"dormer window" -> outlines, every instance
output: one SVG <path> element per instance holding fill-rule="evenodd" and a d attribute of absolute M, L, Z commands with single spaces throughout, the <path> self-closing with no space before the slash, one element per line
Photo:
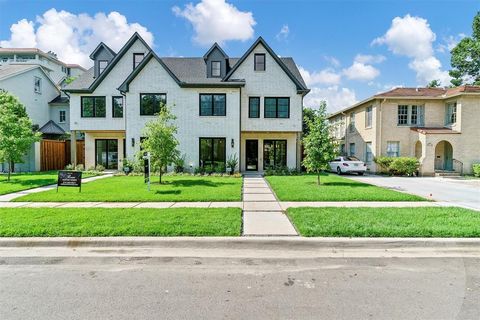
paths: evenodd
<path fill-rule="evenodd" d="M 108 60 L 99 60 L 99 74 L 101 74 L 106 68 L 108 64 Z"/>
<path fill-rule="evenodd" d="M 254 57 L 254 70 L 257 71 L 265 71 L 265 54 L 261 53 L 263 54 L 255 54 Z"/>
<path fill-rule="evenodd" d="M 221 75 L 221 62 L 219 61 L 212 61 L 211 64 L 211 71 L 212 77 L 220 77 Z"/>
<path fill-rule="evenodd" d="M 133 56 L 133 69 L 134 69 L 140 64 L 144 57 L 144 53 L 134 53 Z"/>

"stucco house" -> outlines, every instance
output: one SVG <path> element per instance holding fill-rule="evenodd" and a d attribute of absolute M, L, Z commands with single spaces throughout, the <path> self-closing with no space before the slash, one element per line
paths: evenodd
<path fill-rule="evenodd" d="M 340 152 L 346 155 L 353 155 L 366 162 L 370 171 L 375 172 L 379 170 L 373 160 L 377 156 L 408 157 L 417 157 L 421 163 L 420 171 L 421 175 L 466 174 L 472 174 L 472 163 L 480 163 L 480 118 L 479 114 L 480 106 L 480 86 L 462 86 L 457 88 L 398 88 L 378 94 L 338 112 L 329 115 L 329 119 L 334 125 L 334 134 L 340 145 Z"/>
<path fill-rule="evenodd" d="M 166 104 L 176 116 L 180 153 L 185 154 L 187 171 L 205 165 L 222 166 L 231 155 L 238 157 L 241 171 L 261 172 L 270 167 L 279 166 L 299 168 L 303 97 L 309 92 L 292 58 L 279 57 L 261 37 L 239 58 L 230 58 L 219 45 L 215 43 L 202 57 L 158 57 L 139 34 L 135 33 L 117 53 L 101 42 L 91 55 L 94 66 L 64 89 L 70 97 L 70 127 L 73 132 L 79 131 L 85 133 L 85 164 L 87 168 L 100 164 L 109 169 L 121 169 L 123 158 L 132 159 L 139 150 L 145 124 L 155 116 L 162 104 Z"/>

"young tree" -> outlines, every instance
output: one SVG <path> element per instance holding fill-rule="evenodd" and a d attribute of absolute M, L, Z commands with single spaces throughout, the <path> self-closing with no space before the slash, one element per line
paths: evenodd
<path fill-rule="evenodd" d="M 162 184 L 162 176 L 164 167 L 172 164 L 179 155 L 179 151 L 177 150 L 178 142 L 174 135 L 177 133 L 177 127 L 172 123 L 176 118 L 166 106 L 162 106 L 161 110 L 155 120 L 149 121 L 144 130 L 145 139 L 142 143 L 143 151 L 150 152 L 151 160 L 152 165 L 159 170 L 159 183 Z"/>
<path fill-rule="evenodd" d="M 336 154 L 336 145 L 333 138 L 330 133 L 330 125 L 327 119 L 326 107 L 326 103 L 322 102 L 318 110 L 313 111 L 314 116 L 310 118 L 305 119 L 308 129 L 308 134 L 303 138 L 303 142 L 306 156 L 303 161 L 303 165 L 307 168 L 307 172 L 317 173 L 317 184 L 320 185 L 320 173 L 329 167 L 329 162 L 333 160 Z"/>
<path fill-rule="evenodd" d="M 9 164 L 8 168 L 8 176 L 7 180 L 9 181 L 14 163 L 22 163 L 24 155 L 25 156 L 33 143 L 40 140 L 41 134 L 32 130 L 32 122 L 27 113 L 25 108 L 16 97 L 5 91 L 0 90 L 0 162 L 6 162 Z"/>
<path fill-rule="evenodd" d="M 448 71 L 452 78 L 451 83 L 455 86 L 459 86 L 465 84 L 471 84 L 480 85 L 480 12 L 478 12 L 474 18 L 472 26 L 473 31 L 472 36 L 463 38 L 451 51 L 451 62 L 452 70 Z"/>

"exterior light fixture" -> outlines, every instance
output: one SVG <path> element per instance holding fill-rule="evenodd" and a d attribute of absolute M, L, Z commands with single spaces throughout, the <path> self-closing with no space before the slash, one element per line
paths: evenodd
<path fill-rule="evenodd" d="M 135 147 L 135 139 L 133 138 L 131 138 L 131 146 L 134 147 Z"/>
<path fill-rule="evenodd" d="M 234 148 L 234 140 L 232 137 L 231 142 L 231 147 Z"/>

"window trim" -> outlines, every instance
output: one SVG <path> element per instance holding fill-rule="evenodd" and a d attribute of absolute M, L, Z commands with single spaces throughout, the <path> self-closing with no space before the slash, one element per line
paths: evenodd
<path fill-rule="evenodd" d="M 256 118 L 260 118 L 261 108 L 261 98 L 257 96 L 251 96 L 253 97 L 249 97 L 248 112 L 248 117 L 256 119 Z M 251 102 L 252 100 L 256 100 L 254 99 L 258 100 L 257 112 L 257 116 L 255 117 L 251 115 L 251 108 L 250 110 Z"/>
<path fill-rule="evenodd" d="M 264 118 L 267 119 L 289 119 L 290 117 L 290 97 L 264 97 Z M 276 116 L 274 117 L 267 117 L 266 114 L 266 99 L 275 99 L 276 101 Z M 287 99 L 288 101 L 288 116 L 286 117 L 279 117 L 278 114 L 278 100 L 280 99 Z"/>
<path fill-rule="evenodd" d="M 227 97 L 226 93 L 199 93 L 199 116 L 202 117 L 226 117 L 227 113 Z M 214 97 L 215 95 L 220 96 L 224 96 L 225 98 L 225 105 L 224 114 L 222 115 L 215 115 L 214 112 Z M 201 101 L 201 97 L 205 95 L 207 95 L 212 96 L 211 103 L 211 114 L 209 115 L 202 115 Z"/>
<path fill-rule="evenodd" d="M 369 128 L 368 129 L 372 128 L 373 122 L 373 106 L 371 105 L 367 107 L 366 106 L 365 113 L 365 128 Z"/>
<path fill-rule="evenodd" d="M 349 123 L 348 128 L 350 133 L 354 133 L 356 128 L 356 112 L 352 111 L 349 115 Z"/>
<path fill-rule="evenodd" d="M 133 65 L 132 63 L 133 69 L 136 69 L 137 66 L 141 64 L 141 63 L 145 57 L 145 53 L 141 52 L 137 52 L 136 54 L 134 51 L 133 56 Z M 138 56 L 142 56 L 142 60 L 141 60 L 136 67 L 135 63 L 135 57 Z"/>
<path fill-rule="evenodd" d="M 66 110 L 59 110 L 59 123 L 62 124 L 66 123 Z M 62 122 L 62 112 L 64 116 L 64 120 Z"/>
<path fill-rule="evenodd" d="M 262 72 L 266 71 L 266 54 L 264 53 L 255 53 L 254 56 L 254 71 L 257 71 Z M 263 70 L 261 70 L 257 69 L 257 60 L 256 60 L 258 56 L 263 56 L 264 60 L 263 66 Z"/>
<path fill-rule="evenodd" d="M 424 126 L 425 118 L 424 120 L 425 112 L 425 105 L 423 104 L 397 104 L 397 112 L 396 110 L 397 119 L 396 123 L 397 127 L 419 127 Z M 400 115 L 399 113 L 400 107 L 406 107 L 407 112 L 406 115 L 406 123 L 400 123 Z M 413 115 L 415 115 L 415 123 L 412 122 Z M 415 114 L 413 112 L 413 107 L 416 107 Z M 406 114 L 401 114 L 404 115 Z"/>
<path fill-rule="evenodd" d="M 109 65 L 109 61 L 107 60 L 98 60 L 98 69 L 99 75 L 103 73 L 108 66 Z M 104 68 L 103 69 L 102 71 L 101 69 L 101 65 L 100 67 L 101 62 L 106 62 L 106 64 Z"/>
<path fill-rule="evenodd" d="M 107 109 L 106 102 L 106 96 L 81 96 L 81 118 L 106 118 L 106 107 Z M 86 98 L 93 98 L 93 116 L 84 116 L 83 107 L 83 100 Z M 105 105 L 105 116 L 96 116 L 96 98 L 103 98 Z"/>
<path fill-rule="evenodd" d="M 220 78 L 222 73 L 221 66 L 221 61 L 215 60 L 210 62 L 210 71 L 211 77 Z M 214 63 L 218 63 L 219 65 L 219 73 L 218 75 L 214 75 L 213 70 L 214 70 L 213 65 Z"/>
<path fill-rule="evenodd" d="M 223 140 L 224 142 L 225 149 L 224 160 L 224 165 L 226 169 L 226 162 L 227 158 L 226 154 L 227 152 L 226 137 L 199 137 L 198 144 L 198 152 L 199 158 L 198 166 L 201 167 L 202 167 L 201 162 L 201 142 L 203 138 L 203 140 L 207 140 L 207 139 L 212 141 L 212 160 L 213 158 L 213 151 L 214 153 L 213 144 L 213 140 L 217 139 L 218 140 Z"/>
<path fill-rule="evenodd" d="M 448 127 L 453 126 L 457 123 L 458 109 L 457 101 L 453 101 L 451 102 L 447 102 L 446 105 L 445 126 L 447 126 Z M 455 111 L 455 112 L 450 113 L 450 106 L 453 106 Z M 455 116 L 455 122 L 454 120 L 452 123 L 451 118 L 454 114 Z"/>
<path fill-rule="evenodd" d="M 386 142 L 386 153 L 387 157 L 399 157 L 401 156 L 400 149 L 400 141 L 396 141 L 390 140 Z M 392 145 L 392 144 L 396 144 L 398 147 L 396 153 L 398 154 L 395 156 L 390 156 L 389 153 L 389 144 Z"/>
<path fill-rule="evenodd" d="M 123 118 L 124 112 L 124 97 L 120 95 L 121 96 L 112 96 L 112 118 Z M 116 98 L 121 98 L 122 100 L 122 116 L 115 116 L 115 107 L 114 102 Z"/>
<path fill-rule="evenodd" d="M 366 141 L 365 144 L 365 163 L 368 164 L 372 164 L 373 162 L 374 156 L 372 146 L 373 145 L 371 141 Z M 371 160 L 368 159 L 368 154 L 370 153 L 371 155 Z M 370 145 L 370 148 L 367 147 Z M 367 151 L 370 149 L 370 152 Z"/>
<path fill-rule="evenodd" d="M 285 164 L 288 168 L 288 143 L 287 139 L 263 139 L 262 152 L 263 160 L 262 167 L 263 165 L 263 170 L 266 170 L 265 165 L 266 158 L 265 153 L 265 146 L 266 142 L 272 142 L 273 144 L 274 160 L 275 160 L 277 152 L 277 143 L 275 142 L 285 142 L 285 155 L 284 160 Z M 277 165 L 275 162 L 274 167 L 277 167 Z"/>
<path fill-rule="evenodd" d="M 143 117 L 152 117 L 156 116 L 156 113 L 152 114 L 154 115 L 148 114 L 142 114 L 142 106 L 141 108 L 142 96 L 145 95 L 165 95 L 165 102 L 164 104 L 166 107 L 167 103 L 167 93 L 158 93 L 146 92 L 142 92 L 140 93 L 139 94 L 139 115 Z M 160 110 L 159 111 L 160 113 Z"/>

